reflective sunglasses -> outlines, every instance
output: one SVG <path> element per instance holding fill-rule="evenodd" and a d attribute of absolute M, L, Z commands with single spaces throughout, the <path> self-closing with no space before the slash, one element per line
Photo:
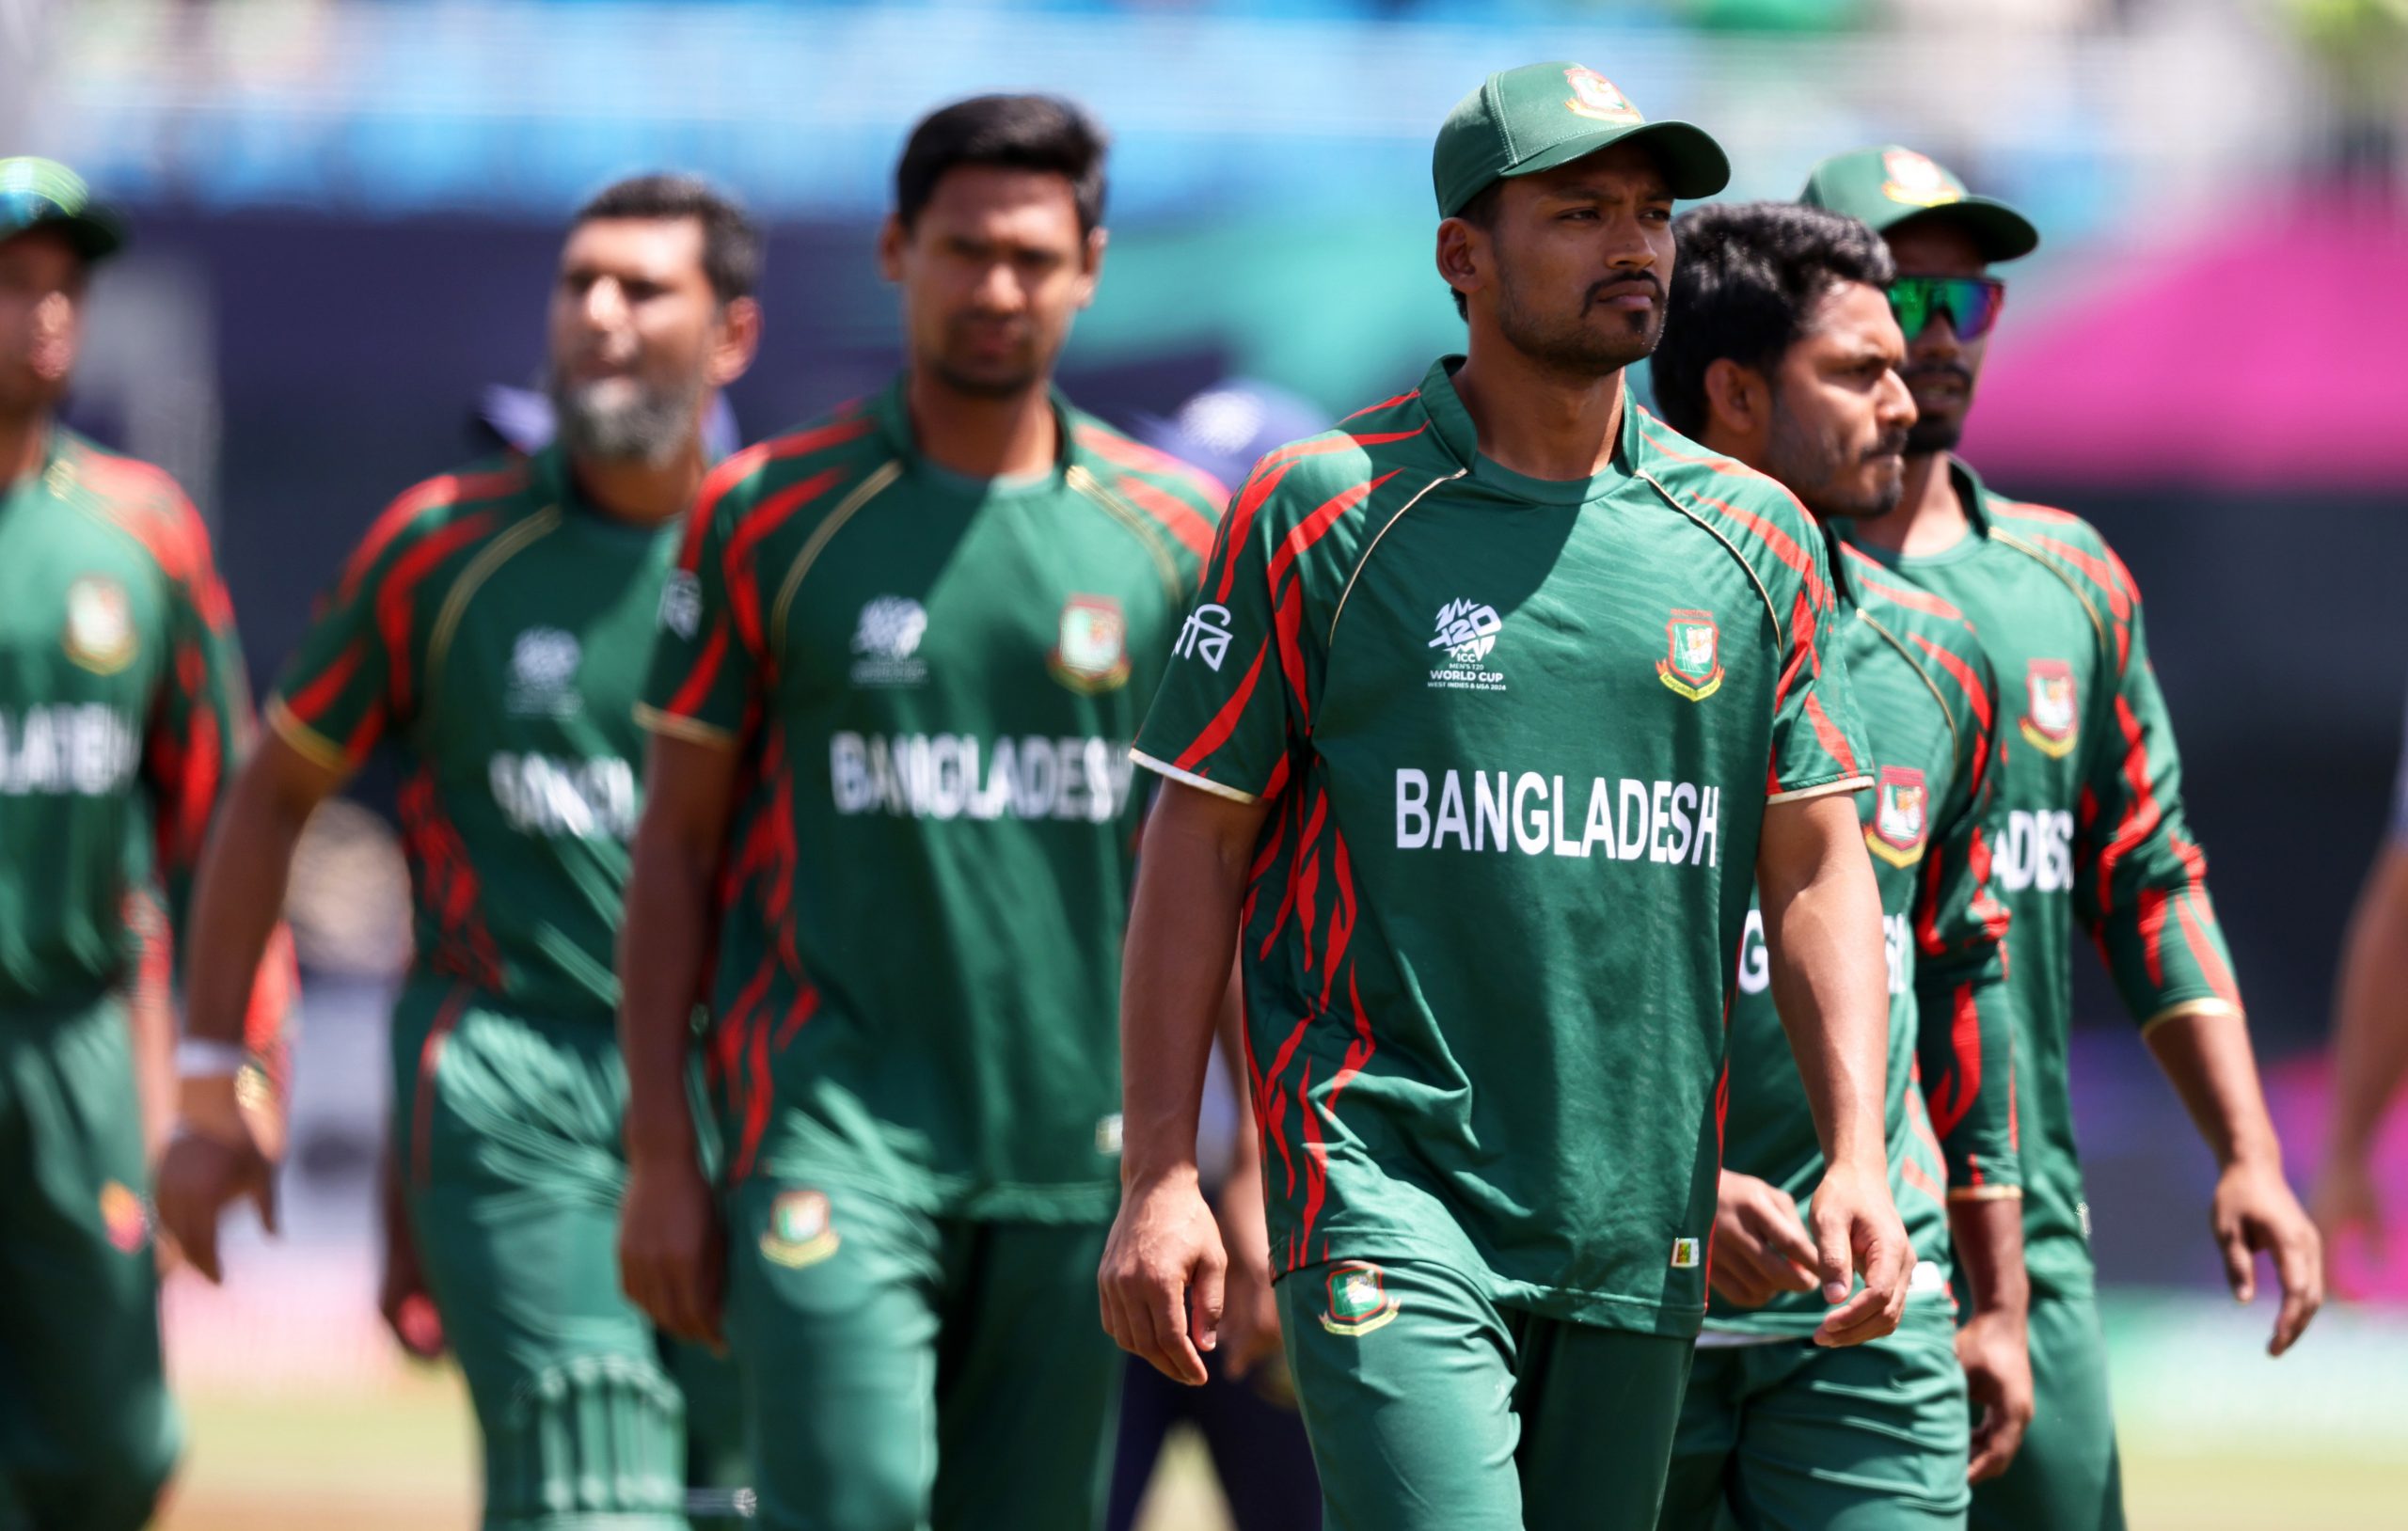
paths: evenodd
<path fill-rule="evenodd" d="M 2004 282 L 1991 277 L 1900 276 L 1888 287 L 1889 305 L 1905 337 L 1911 341 L 1935 319 L 1945 313 L 1959 340 L 1972 340 L 1986 335 L 1995 324 L 2004 305 Z"/>

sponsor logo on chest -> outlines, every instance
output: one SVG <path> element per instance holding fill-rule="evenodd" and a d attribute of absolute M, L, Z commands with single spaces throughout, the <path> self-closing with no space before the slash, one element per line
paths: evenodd
<path fill-rule="evenodd" d="M 1924 772 L 1919 768 L 1885 766 L 1880 768 L 1877 783 L 1874 820 L 1865 829 L 1866 844 L 1873 854 L 1895 867 L 1906 868 L 1923 860 L 1927 837 L 1929 795 Z"/>
<path fill-rule="evenodd" d="M 127 719 L 108 704 L 94 702 L 41 706 L 15 714 L 0 710 L 0 797 L 107 797 L 121 791 L 134 777 L 139 763 L 139 740 Z"/>
<path fill-rule="evenodd" d="M 1058 617 L 1057 642 L 1048 656 L 1048 670 L 1059 683 L 1085 695 L 1113 690 L 1126 684 L 1131 668 L 1126 646 L 1127 623 L 1118 601 L 1107 595 L 1071 594 Z"/>
<path fill-rule="evenodd" d="M 850 650 L 855 656 L 848 674 L 853 685 L 862 687 L 916 687 L 926 682 L 928 666 L 918 655 L 928 625 L 926 609 L 918 600 L 899 595 L 879 595 L 863 604 L 858 618 Z"/>
<path fill-rule="evenodd" d="M 2062 758 L 2074 749 L 2078 739 L 2078 696 L 2071 664 L 2064 660 L 2033 658 L 2027 663 L 2027 710 L 2019 726 L 2025 740 L 2050 758 Z"/>
<path fill-rule="evenodd" d="M 83 669 L 98 674 L 114 674 L 125 669 L 134 659 L 138 649 L 130 599 L 124 587 L 113 578 L 89 575 L 71 581 L 66 594 L 67 612 L 61 643 L 70 659 Z"/>
<path fill-rule="evenodd" d="M 582 708 L 578 682 L 581 660 L 581 645 L 577 636 L 557 627 L 538 626 L 521 631 L 514 643 L 504 695 L 504 708 L 511 716 L 563 718 L 576 716 Z"/>
<path fill-rule="evenodd" d="M 1436 612 L 1436 635 L 1427 641 L 1430 649 L 1443 651 L 1443 663 L 1430 671 L 1429 686 L 1434 688 L 1495 692 L 1507 689 L 1504 674 L 1488 664 L 1502 629 L 1502 618 L 1493 606 L 1461 598 L 1448 602 Z"/>

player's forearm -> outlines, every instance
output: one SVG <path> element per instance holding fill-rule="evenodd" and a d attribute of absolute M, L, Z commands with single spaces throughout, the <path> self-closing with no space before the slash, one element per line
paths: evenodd
<path fill-rule="evenodd" d="M 1190 789 L 1167 788 L 1146 828 L 1124 957 L 1122 986 L 1124 1185 L 1133 1186 L 1176 1176 L 1195 1176 L 1198 1112 L 1209 1055 L 1228 999 L 1247 850 L 1190 808 Z"/>
<path fill-rule="evenodd" d="M 238 1046 L 244 1043 L 255 980 L 282 914 L 293 855 L 319 797 L 289 789 L 277 781 L 271 746 L 259 751 L 237 778 L 208 840 L 190 907 L 189 931 L 184 935 L 186 1033 L 194 1041 Z"/>
<path fill-rule="evenodd" d="M 1759 860 L 1759 883 L 1772 992 L 1806 1090 L 1827 1162 L 1879 1170 L 1887 1163 L 1883 1131 L 1889 1012 L 1877 887 L 1856 830 L 1855 808 L 1846 797 L 1784 806 L 1814 813 L 1813 821 L 1796 820 L 1776 844 L 1768 813 L 1767 857 Z"/>
<path fill-rule="evenodd" d="M 695 1135 L 686 1084 L 694 1007 L 709 952 L 711 892 L 718 869 L 717 851 L 686 842 L 648 816 L 637 834 L 617 957 L 622 999 L 617 1028 L 629 1080 L 629 1097 L 623 1128 L 629 1160 L 662 1158 L 690 1162 L 695 1150 Z"/>
<path fill-rule="evenodd" d="M 2221 1168 L 2248 1163 L 2280 1170 L 2281 1149 L 2265 1103 L 2245 1021 L 2236 1013 L 2215 1011 L 2175 1016 L 2151 1028 L 2147 1034 L 2148 1047 L 2177 1092 Z"/>
<path fill-rule="evenodd" d="M 1965 1281 L 1974 1315 L 2003 1314 L 2020 1323 L 2028 1317 L 2030 1291 L 2024 1259 L 2022 1230 L 2023 1203 L 2020 1197 L 2005 1196 L 1976 1199 L 1952 1198 L 1948 1207 L 1951 1246 Z"/>
<path fill-rule="evenodd" d="M 2338 1015 L 2334 1046 L 2334 1097 L 2330 1145 L 2333 1158 L 2362 1160 L 2369 1154 L 2385 1113 L 2408 1073 L 2408 848 L 2386 846 L 2370 876 L 2350 926 L 2339 985 Z"/>

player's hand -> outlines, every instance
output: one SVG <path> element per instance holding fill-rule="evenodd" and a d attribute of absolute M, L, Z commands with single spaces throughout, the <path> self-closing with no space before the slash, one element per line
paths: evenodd
<path fill-rule="evenodd" d="M 379 1312 L 404 1351 L 421 1361 L 436 1361 L 443 1355 L 447 1342 L 440 1317 L 427 1290 L 414 1243 L 408 1235 L 405 1223 L 398 1232 L 388 1225 L 378 1299 Z"/>
<path fill-rule="evenodd" d="M 2354 1245 L 2368 1260 L 2381 1264 L 2386 1254 L 2386 1230 L 2380 1191 L 2363 1156 L 2337 1153 L 2326 1161 L 2313 1186 L 2309 1205 L 2325 1251 L 2335 1255 L 2337 1287 L 2338 1284 L 2340 1252 Z M 2344 1289 L 2343 1296 L 2355 1295 Z"/>
<path fill-rule="evenodd" d="M 1968 1481 L 1980 1482 L 2001 1475 L 2013 1460 L 2035 1413 L 2035 1391 L 2029 1358 L 2027 1324 L 2020 1312 L 1978 1313 L 1956 1332 L 1956 1346 L 1968 1385 L 1969 1403 L 1974 1418 L 1969 1460 Z"/>
<path fill-rule="evenodd" d="M 274 1156 L 256 1135 L 251 1116 L 238 1104 L 233 1078 L 193 1078 L 182 1081 L 180 1113 L 157 1166 L 154 1193 L 162 1229 L 197 1271 L 213 1284 L 223 1282 L 217 1241 L 224 1208 L 239 1199 L 251 1199 L 268 1234 L 277 1232 Z"/>
<path fill-rule="evenodd" d="M 1828 1166 L 1812 1203 L 1811 1215 L 1824 1299 L 1833 1306 L 1814 1336 L 1815 1344 L 1833 1347 L 1860 1344 L 1893 1333 L 1903 1314 L 1914 1254 L 1888 1188 L 1886 1166 L 1877 1160 L 1868 1165 L 1838 1164 Z M 1862 1275 L 1863 1287 L 1849 1297 L 1851 1275 Z"/>
<path fill-rule="evenodd" d="M 1215 1349 L 1223 1315 L 1227 1257 L 1217 1225 L 1190 1165 L 1172 1175 L 1131 1186 L 1113 1225 L 1098 1277 L 1103 1327 L 1122 1349 L 1143 1359 L 1175 1381 L 1200 1387 L 1209 1378 L 1201 1354 Z"/>
<path fill-rule="evenodd" d="M 1717 1297 L 1737 1307 L 1758 1308 L 1783 1292 L 1804 1292 L 1815 1289 L 1817 1252 L 1792 1196 L 1761 1178 L 1724 1169 L 1719 1177 L 1710 1274 L 1712 1290 Z"/>
<path fill-rule="evenodd" d="M 2247 1304 L 2256 1295 L 2255 1256 L 2259 1254 L 2271 1255 L 2283 1295 L 2267 1353 L 2280 1357 L 2296 1342 L 2321 1304 L 2324 1295 L 2321 1241 L 2277 1166 L 2238 1160 L 2221 1175 L 2210 1207 L 2211 1231 L 2224 1257 L 2228 1283 L 2237 1301 Z"/>
<path fill-rule="evenodd" d="M 1282 1328 L 1273 1286 L 1263 1198 L 1259 1176 L 1247 1176 L 1225 1187 L 1220 1197 L 1219 1223 L 1228 1262 L 1219 1349 L 1225 1377 L 1240 1381 L 1265 1360 L 1275 1360 L 1281 1354 Z"/>
<path fill-rule="evenodd" d="M 711 1189 L 690 1155 L 632 1160 L 620 1220 L 618 1252 L 622 1287 L 626 1295 L 664 1331 L 723 1353 L 721 1327 L 724 1242 Z"/>

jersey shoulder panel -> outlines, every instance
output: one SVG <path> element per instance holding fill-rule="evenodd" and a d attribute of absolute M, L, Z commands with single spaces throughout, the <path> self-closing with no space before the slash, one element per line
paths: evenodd
<path fill-rule="evenodd" d="M 2137 587 L 2126 566 L 2096 527 L 2077 514 L 2056 508 L 2013 499 L 1984 488 L 1983 509 L 1996 537 L 2045 560 L 2074 576 L 2084 598 L 2120 624 L 2130 623 L 2141 600 Z"/>
<path fill-rule="evenodd" d="M 808 505 L 824 514 L 847 497 L 828 491 L 857 485 L 896 460 L 891 444 L 879 430 L 876 418 L 859 401 L 841 405 L 816 419 L 768 438 L 727 457 L 704 479 L 690 517 L 684 566 L 691 568 L 702 538 L 716 528 L 732 565 Z"/>
<path fill-rule="evenodd" d="M 138 545 L 166 580 L 185 589 L 213 626 L 223 626 L 231 617 L 222 582 L 216 576 L 208 531 L 196 508 L 171 475 L 152 464 L 108 450 L 82 436 L 72 436 L 70 458 L 73 477 L 71 497 L 84 512 Z"/>
<path fill-rule="evenodd" d="M 1903 650 L 1937 692 L 1955 725 L 1970 724 L 1980 737 L 1989 735 L 1993 726 L 1992 701 L 1996 691 L 1991 664 L 1972 622 L 1947 600 L 1896 579 L 1888 568 L 1852 545 L 1841 544 L 1839 556 L 1845 560 L 1846 579 L 1857 597 L 1860 611 Z"/>
<path fill-rule="evenodd" d="M 338 605 L 366 596 L 382 602 L 401 600 L 431 583 L 439 583 L 439 570 L 463 566 L 476 549 L 536 511 L 527 493 L 532 484 L 532 464 L 515 454 L 486 459 L 419 482 L 396 497 L 372 522 L 345 563 L 332 598 Z"/>
<path fill-rule="evenodd" d="M 1676 508 L 1705 524 L 1750 566 L 1785 619 L 1791 601 L 1778 598 L 1781 592 L 1801 592 L 1818 608 L 1830 605 L 1830 589 L 1814 555 L 1823 536 L 1801 503 L 1777 481 L 1732 458 L 1716 453 L 1678 434 L 1650 412 L 1638 410 L 1639 438 L 1629 452 L 1641 474 L 1671 498 Z"/>
<path fill-rule="evenodd" d="M 1227 493 L 1216 480 L 1164 452 L 1125 435 L 1098 419 L 1071 409 L 1065 412 L 1072 439 L 1072 483 L 1093 497 L 1100 492 L 1118 516 L 1181 576 L 1181 597 L 1191 590 L 1210 557 Z"/>

